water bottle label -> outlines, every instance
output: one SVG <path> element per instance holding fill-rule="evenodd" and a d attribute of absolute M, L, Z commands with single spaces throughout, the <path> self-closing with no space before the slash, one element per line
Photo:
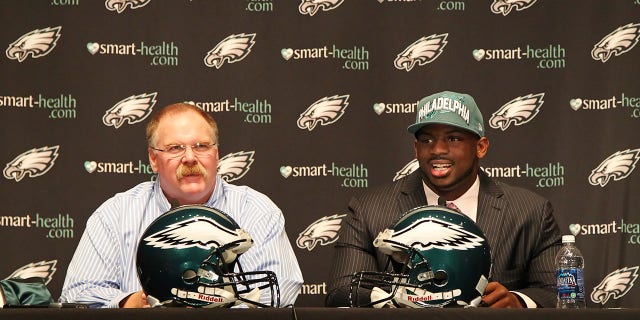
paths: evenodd
<path fill-rule="evenodd" d="M 568 268 L 564 269 L 558 269 L 556 274 L 557 284 L 557 291 L 559 299 L 569 299 L 581 301 L 584 301 L 584 283 L 583 270 L 578 268 Z"/>

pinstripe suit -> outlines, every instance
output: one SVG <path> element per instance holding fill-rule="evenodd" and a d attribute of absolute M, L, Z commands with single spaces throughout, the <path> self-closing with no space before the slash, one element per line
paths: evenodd
<path fill-rule="evenodd" d="M 532 298 L 539 306 L 554 307 L 556 299 L 554 258 L 561 242 L 560 232 L 552 214 L 552 208 L 549 201 L 527 190 L 506 185 L 490 178 L 481 172 L 480 177 L 477 224 L 484 231 L 492 252 L 493 267 L 492 280 L 502 283 L 506 288 L 520 292 Z M 377 250 L 372 243 L 379 232 L 393 224 L 402 213 L 427 203 L 421 179 L 421 171 L 418 170 L 408 176 L 395 182 L 369 191 L 350 200 L 349 207 L 351 213 L 343 222 L 335 249 L 335 256 L 331 270 L 328 295 L 326 299 L 326 306 L 349 306 L 348 298 L 351 275 L 355 272 L 362 271 L 383 270 L 387 261 L 387 256 Z"/>

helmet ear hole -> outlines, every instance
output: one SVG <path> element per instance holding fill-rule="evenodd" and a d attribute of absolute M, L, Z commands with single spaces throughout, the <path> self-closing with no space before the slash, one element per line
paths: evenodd
<path fill-rule="evenodd" d="M 440 287 L 445 286 L 448 282 L 448 275 L 446 271 L 442 270 L 439 270 L 434 273 L 434 283 L 435 285 Z"/>
<path fill-rule="evenodd" d="M 182 276 L 183 280 L 187 283 L 189 284 L 193 284 L 196 283 L 197 279 L 198 279 L 197 274 L 194 270 L 188 269 L 186 270 L 185 270 Z"/>

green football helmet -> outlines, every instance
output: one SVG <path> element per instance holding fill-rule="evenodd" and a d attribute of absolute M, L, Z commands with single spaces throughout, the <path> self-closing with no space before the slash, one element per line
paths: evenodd
<path fill-rule="evenodd" d="M 490 277 L 491 269 L 490 247 L 481 229 L 467 216 L 449 208 L 441 206 L 423 206 L 411 210 L 404 214 L 390 227 L 379 234 L 373 244 L 383 253 L 389 256 L 386 268 L 389 272 L 365 271 L 356 273 L 352 276 L 350 299 L 352 307 L 411 307 L 415 308 L 434 307 L 463 307 L 478 306 Z"/>
<path fill-rule="evenodd" d="M 254 240 L 230 216 L 216 209 L 197 205 L 187 205 L 175 208 L 165 213 L 152 222 L 143 234 L 138 245 L 136 260 L 138 277 L 151 305 L 156 306 L 225 307 L 229 307 L 243 303 L 250 307 L 279 307 L 279 288 L 276 276 L 272 271 L 262 271 L 244 272 L 238 258 L 252 246 Z"/>

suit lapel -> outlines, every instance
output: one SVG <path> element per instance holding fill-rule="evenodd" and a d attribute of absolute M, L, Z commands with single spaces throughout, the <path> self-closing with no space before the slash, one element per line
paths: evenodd
<path fill-rule="evenodd" d="M 511 232 L 508 230 L 504 230 L 503 226 L 505 218 L 507 202 L 502 198 L 504 194 L 501 188 L 485 174 L 480 172 L 480 182 L 481 184 L 478 199 L 478 213 L 476 222 L 485 234 L 492 249 L 493 253 L 501 251 L 500 247 L 504 245 L 500 239 L 507 239 L 503 235 L 504 232 Z"/>
<path fill-rule="evenodd" d="M 416 170 L 406 178 L 404 182 L 400 187 L 400 194 L 398 195 L 397 202 L 399 210 L 403 214 L 414 208 L 428 204 L 427 202 L 422 183 L 422 178 L 420 170 Z"/>

